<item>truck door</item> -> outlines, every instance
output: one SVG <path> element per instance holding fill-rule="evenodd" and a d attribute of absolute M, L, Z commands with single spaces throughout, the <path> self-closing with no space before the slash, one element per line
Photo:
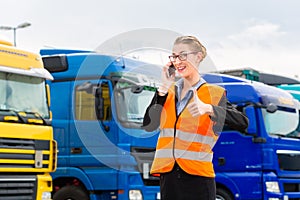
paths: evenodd
<path fill-rule="evenodd" d="M 225 126 L 220 136 L 218 141 L 214 147 L 214 166 L 216 174 L 217 190 L 217 196 L 221 199 L 225 198 L 224 193 L 225 192 L 233 198 L 237 193 L 241 199 L 261 199 L 263 190 L 262 187 L 263 153 L 262 149 L 264 144 L 260 129 L 261 124 L 258 122 L 262 121 L 257 117 L 258 108 L 249 107 L 245 110 L 249 120 L 249 126 L 245 134 L 231 129 Z"/>
<path fill-rule="evenodd" d="M 113 121 L 111 105 L 111 95 L 112 87 L 111 82 L 104 80 L 90 80 L 88 81 L 75 81 L 73 89 L 73 99 L 72 103 L 73 113 L 71 117 L 70 130 L 70 148 L 71 153 L 70 164 L 76 166 L 80 165 L 89 167 L 106 165 L 114 168 L 117 164 L 117 151 L 116 144 L 118 140 L 118 135 Z M 95 93 L 100 86 L 104 103 L 103 101 L 103 120 L 98 120 L 95 108 Z"/>

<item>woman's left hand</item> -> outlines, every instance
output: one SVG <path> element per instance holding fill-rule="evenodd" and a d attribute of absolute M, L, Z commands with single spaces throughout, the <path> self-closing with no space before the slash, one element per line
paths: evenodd
<path fill-rule="evenodd" d="M 187 108 L 193 117 L 201 116 L 202 115 L 207 113 L 207 114 L 211 115 L 213 114 L 213 110 L 212 105 L 208 104 L 207 104 L 203 102 L 199 99 L 198 94 L 196 89 L 194 89 L 194 101 L 188 104 Z"/>

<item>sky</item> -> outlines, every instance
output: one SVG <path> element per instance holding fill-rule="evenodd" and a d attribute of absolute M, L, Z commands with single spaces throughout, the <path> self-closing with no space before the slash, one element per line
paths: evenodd
<path fill-rule="evenodd" d="M 300 14 L 299 10 L 300 0 L 155 0 L 87 0 L 83 1 L 73 0 L 29 0 L 25 1 L 13 0 L 0 0 L 1 5 L 0 20 L 0 26 L 10 26 L 14 27 L 25 22 L 30 22 L 31 26 L 16 31 L 16 41 L 17 47 L 38 53 L 41 48 L 64 48 L 93 50 L 121 35 L 144 29 L 153 29 L 166 30 L 165 33 L 172 32 L 184 35 L 195 35 L 207 49 L 208 56 L 214 64 L 217 70 L 226 70 L 244 68 L 252 68 L 267 73 L 272 73 L 296 78 L 300 77 L 300 64 L 298 60 L 300 53 Z M 13 31 L 0 30 L 0 38 L 13 42 Z M 148 38 L 153 38 L 160 43 L 165 37 L 144 35 Z"/>

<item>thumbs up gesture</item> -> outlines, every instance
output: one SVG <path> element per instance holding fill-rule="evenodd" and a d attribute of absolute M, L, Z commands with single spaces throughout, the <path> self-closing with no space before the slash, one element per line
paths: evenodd
<path fill-rule="evenodd" d="M 198 94 L 196 89 L 194 89 L 193 94 L 194 101 L 188 104 L 187 108 L 193 117 L 201 116 L 202 115 L 207 113 L 211 115 L 213 114 L 213 110 L 212 105 L 208 104 L 207 104 L 203 102 L 199 99 Z"/>

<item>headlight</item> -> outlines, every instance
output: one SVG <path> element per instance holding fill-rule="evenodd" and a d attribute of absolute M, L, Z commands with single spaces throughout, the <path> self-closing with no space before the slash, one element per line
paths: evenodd
<path fill-rule="evenodd" d="M 43 192 L 42 195 L 42 200 L 51 200 L 51 193 L 49 192 Z"/>
<path fill-rule="evenodd" d="M 278 193 L 280 193 L 279 185 L 278 182 L 274 181 L 268 181 L 270 182 L 266 182 L 266 188 L 267 192 Z"/>
<path fill-rule="evenodd" d="M 129 199 L 132 200 L 143 200 L 143 198 L 142 194 L 140 190 L 129 190 Z"/>

